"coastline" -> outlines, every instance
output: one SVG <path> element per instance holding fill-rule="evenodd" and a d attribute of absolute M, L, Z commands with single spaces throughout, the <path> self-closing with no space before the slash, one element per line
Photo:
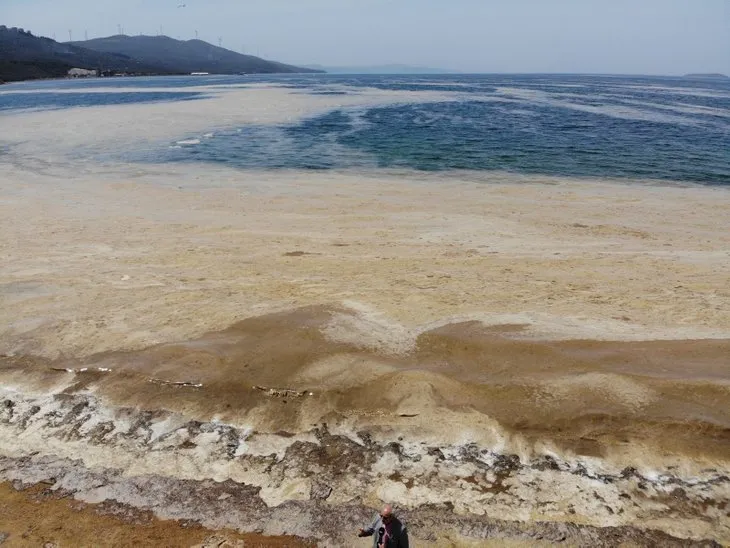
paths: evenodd
<path fill-rule="evenodd" d="M 727 231 L 730 191 L 725 187 L 469 172 L 429 174 L 403 171 L 248 171 L 209 165 L 109 163 L 103 151 L 162 142 L 221 125 L 282 123 L 346 105 L 454 99 L 454 94 L 369 90 L 353 96 L 309 96 L 278 87 L 257 86 L 218 93 L 194 106 L 183 102 L 4 115 L 12 140 L 0 167 L 0 434 L 0 504 L 36 504 L 67 517 L 58 504 L 113 505 L 131 528 L 139 510 L 179 524 L 156 524 L 163 530 L 196 522 L 192 545 L 219 530 L 293 538 L 326 546 L 352 545 L 350 534 L 383 500 L 399 504 L 418 545 L 551 544 L 710 546 L 730 542 L 730 388 L 727 371 L 730 340 L 730 237 Z M 98 513 L 92 505 L 79 511 L 93 523 Z M 79 132 L 77 114 L 89 125 Z"/>

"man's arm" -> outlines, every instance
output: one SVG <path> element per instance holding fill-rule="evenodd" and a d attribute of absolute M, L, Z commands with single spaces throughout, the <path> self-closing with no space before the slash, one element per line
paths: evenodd
<path fill-rule="evenodd" d="M 378 519 L 376 518 L 373 522 L 368 528 L 364 529 L 360 528 L 358 535 L 360 537 L 368 537 L 373 535 L 374 534 Z"/>
<path fill-rule="evenodd" d="M 403 526 L 402 524 L 401 532 L 398 544 L 398 548 L 409 548 L 409 540 L 407 528 L 405 524 Z"/>

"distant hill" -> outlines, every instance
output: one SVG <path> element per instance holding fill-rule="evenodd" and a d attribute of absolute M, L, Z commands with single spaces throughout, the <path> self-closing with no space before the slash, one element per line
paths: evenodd
<path fill-rule="evenodd" d="M 309 65 L 309 68 L 318 69 L 334 74 L 399 74 L 404 75 L 408 74 L 412 75 L 441 74 L 456 74 L 459 72 L 454 70 L 427 67 L 406 65 L 402 64 L 390 64 L 386 65 L 362 66 L 331 66 Z"/>
<path fill-rule="evenodd" d="M 722 74 L 718 73 L 698 73 L 696 74 L 689 74 L 685 75 L 685 78 L 708 79 L 722 79 L 720 80 L 730 79 L 727 75 Z"/>
<path fill-rule="evenodd" d="M 237 53 L 199 40 L 182 41 L 164 36 L 135 36 L 117 35 L 109 37 L 70 43 L 71 45 L 109 54 L 120 54 L 136 59 L 141 62 L 162 68 L 171 72 L 185 73 L 200 72 L 208 72 L 214 74 L 262 73 L 283 73 L 322 72 L 313 69 L 297 67 Z"/>
<path fill-rule="evenodd" d="M 0 81 L 13 81 L 40 78 L 48 78 L 65 76 L 70 68 L 95 69 L 114 72 L 149 74 L 170 73 L 165 69 L 149 65 L 125 55 L 94 51 L 71 44 L 62 44 L 48 38 L 34 36 L 31 32 L 22 29 L 0 26 Z"/>

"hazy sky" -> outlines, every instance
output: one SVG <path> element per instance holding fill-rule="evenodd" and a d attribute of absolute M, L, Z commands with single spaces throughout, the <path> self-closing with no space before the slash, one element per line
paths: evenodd
<path fill-rule="evenodd" d="M 680 74 L 691 72 L 730 72 L 730 0 L 0 0 L 0 24 L 23 27 L 39 34 L 67 41 L 70 28 L 75 40 L 115 34 L 120 24 L 126 34 L 159 34 L 161 24 L 165 34 L 178 38 L 193 38 L 197 29 L 201 38 L 217 44 L 220 36 L 224 47 L 291 63 L 334 65 L 361 65 L 401 63 L 479 72 L 558 72 Z"/>

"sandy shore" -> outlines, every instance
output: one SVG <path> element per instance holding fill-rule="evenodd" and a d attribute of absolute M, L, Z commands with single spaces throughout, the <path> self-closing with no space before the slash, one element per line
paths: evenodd
<path fill-rule="evenodd" d="M 730 349 L 730 192 L 717 188 L 467 173 L 246 172 L 210 166 L 121 164 L 71 160 L 70 148 L 124 147 L 144 126 L 147 105 L 104 110 L 109 127 L 95 127 L 99 142 L 78 135 L 66 143 L 58 126 L 45 135 L 42 123 L 61 122 L 68 111 L 29 114 L 32 125 L 8 116 L 18 133 L 0 173 L 0 437 L 3 443 L 0 479 L 31 485 L 40 481 L 89 505 L 112 500 L 127 507 L 149 509 L 160 519 L 196 520 L 207 528 L 292 536 L 324 544 L 351 545 L 338 531 L 351 529 L 383 500 L 397 501 L 413 523 L 417 544 L 462 545 L 497 538 L 520 545 L 562 540 L 599 545 L 602 530 L 609 542 L 672 543 L 677 539 L 730 541 L 730 388 L 728 372 Z M 256 89 L 223 94 L 203 108 L 210 124 L 223 123 L 222 107 L 248 97 L 251 108 L 233 116 L 237 124 L 267 112 L 267 103 L 295 106 L 261 124 L 333 107 L 331 97 L 308 99 L 287 90 Z M 203 128 L 203 117 L 174 102 L 162 108 L 167 116 L 181 115 L 177 125 L 151 131 L 152 141 Z M 195 493 L 186 500 L 168 500 L 155 495 L 161 485 Z M 323 525 L 313 517 L 319 513 L 346 513 L 339 524 Z M 232 488 L 219 503 L 205 498 L 222 485 Z M 429 525 L 434 515 L 449 516 L 444 531 Z M 364 102 L 406 100 L 373 92 Z M 126 111 L 136 116 L 114 134 Z M 3 500 L 22 496 L 6 489 Z"/>

